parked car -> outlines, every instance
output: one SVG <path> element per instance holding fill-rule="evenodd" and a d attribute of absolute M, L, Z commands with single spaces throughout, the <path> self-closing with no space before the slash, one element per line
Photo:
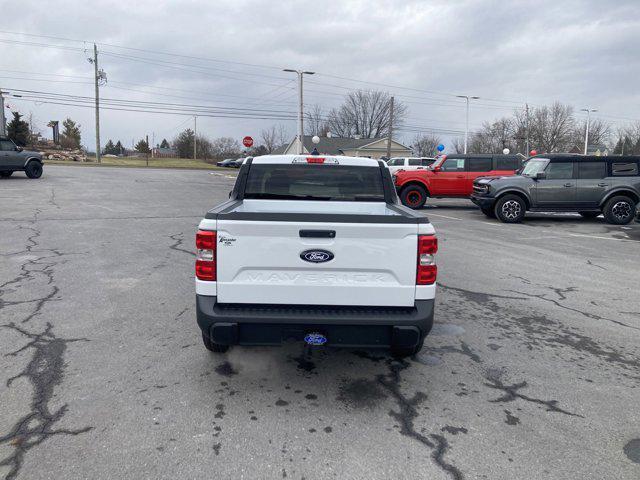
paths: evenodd
<path fill-rule="evenodd" d="M 436 161 L 436 158 L 428 157 L 393 157 L 386 162 L 392 174 L 400 170 L 422 170 L 431 165 Z"/>
<path fill-rule="evenodd" d="M 546 154 L 530 158 L 519 175 L 509 177 L 489 178 L 481 178 L 475 181 L 473 188 L 474 192 L 471 198 L 487 216 L 495 216 L 503 222 L 510 223 L 520 222 L 524 217 L 526 211 L 577 212 L 589 219 L 603 214 L 608 223 L 623 225 L 633 221 L 635 206 L 640 200 L 640 156 L 589 156 L 562 154 Z"/>
<path fill-rule="evenodd" d="M 228 158 L 216 163 L 217 167 L 227 167 L 231 168 L 231 167 L 235 168 L 237 163 L 237 159 Z"/>
<path fill-rule="evenodd" d="M 399 193 L 402 203 L 410 208 L 417 209 L 423 207 L 429 197 L 444 198 L 469 198 L 473 189 L 473 181 L 480 176 L 492 176 L 513 175 L 520 167 L 524 157 L 519 155 L 507 155 L 453 154 L 440 157 L 427 170 L 411 171 L 399 171 L 394 174 L 394 184 Z"/>
<path fill-rule="evenodd" d="M 43 172 L 43 164 L 42 155 L 38 152 L 26 150 L 16 145 L 11 139 L 4 137 L 0 137 L 0 178 L 8 178 L 16 171 L 24 171 L 28 177 L 33 179 L 40 178 Z"/>
<path fill-rule="evenodd" d="M 427 218 L 400 205 L 385 162 L 372 159 L 339 156 L 333 157 L 282 155 L 270 155 L 247 159 L 241 168 L 229 200 L 208 212 L 200 224 L 196 237 L 196 313 L 205 348 L 215 352 L 224 352 L 232 345 L 275 345 L 289 339 L 302 340 L 311 345 L 390 348 L 397 357 L 411 355 L 419 351 L 433 323 L 437 268 L 435 264 L 437 241 L 434 229 Z"/>

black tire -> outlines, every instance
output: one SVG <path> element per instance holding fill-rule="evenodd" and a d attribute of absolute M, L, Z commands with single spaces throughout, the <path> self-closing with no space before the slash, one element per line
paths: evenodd
<path fill-rule="evenodd" d="M 427 198 L 427 191 L 422 187 L 418 185 L 409 185 L 402 190 L 400 195 L 402 203 L 406 206 L 412 209 L 419 209 L 423 207 L 426 202 Z"/>
<path fill-rule="evenodd" d="M 578 212 L 583 218 L 592 219 L 593 219 L 600 215 L 601 212 L 587 211 L 582 211 Z"/>
<path fill-rule="evenodd" d="M 400 359 L 413 356 L 420 352 L 423 347 L 424 339 L 422 339 L 415 347 L 401 348 L 392 348 L 391 351 L 392 356 L 398 359 Z"/>
<path fill-rule="evenodd" d="M 218 344 L 214 342 L 206 336 L 203 331 L 202 337 L 205 348 L 210 351 L 217 353 L 224 353 L 229 349 L 229 345 Z"/>
<path fill-rule="evenodd" d="M 605 219 L 608 223 L 618 225 L 625 225 L 629 223 L 633 220 L 635 212 L 635 202 L 630 198 L 626 196 L 615 196 L 607 201 L 603 210 Z"/>
<path fill-rule="evenodd" d="M 481 210 L 484 215 L 490 218 L 494 218 L 496 217 L 493 208 L 489 207 L 481 207 Z"/>
<path fill-rule="evenodd" d="M 30 161 L 25 168 L 25 172 L 28 178 L 35 179 L 40 178 L 43 172 L 43 168 L 41 163 L 36 161 Z"/>
<path fill-rule="evenodd" d="M 4 172 L 0 172 L 0 178 L 9 178 L 13 173 L 13 171 L 2 171 Z"/>
<path fill-rule="evenodd" d="M 494 207 L 494 214 L 499 220 L 505 223 L 519 223 L 524 219 L 526 211 L 526 205 L 524 200 L 518 195 L 505 195 L 497 201 Z"/>

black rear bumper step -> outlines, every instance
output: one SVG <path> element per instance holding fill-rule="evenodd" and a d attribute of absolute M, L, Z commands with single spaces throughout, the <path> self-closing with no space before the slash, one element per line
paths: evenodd
<path fill-rule="evenodd" d="M 302 340 L 307 333 L 316 332 L 324 334 L 328 340 L 328 345 L 346 347 L 412 347 L 418 345 L 430 331 L 433 324 L 434 300 L 416 300 L 414 307 L 329 306 L 315 305 L 218 304 L 215 297 L 196 295 L 198 325 L 207 336 L 217 343 L 229 345 L 237 344 L 246 345 L 277 345 L 289 340 Z"/>

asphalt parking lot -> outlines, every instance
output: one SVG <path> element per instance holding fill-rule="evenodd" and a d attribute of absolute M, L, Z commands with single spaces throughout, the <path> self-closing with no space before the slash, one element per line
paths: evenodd
<path fill-rule="evenodd" d="M 0 479 L 220 478 L 463 479 L 534 479 L 640 478 L 640 225 L 614 226 L 572 215 L 530 215 L 522 225 L 505 225 L 485 217 L 467 201 L 435 200 L 425 209 L 440 238 L 436 324 L 420 355 L 402 362 L 376 351 L 308 350 L 298 344 L 275 348 L 234 348 L 219 357 L 204 349 L 195 321 L 192 250 L 195 228 L 206 210 L 227 198 L 234 174 L 193 171 L 63 167 L 47 167 L 42 180 L 29 180 L 19 173 L 0 184 Z"/>

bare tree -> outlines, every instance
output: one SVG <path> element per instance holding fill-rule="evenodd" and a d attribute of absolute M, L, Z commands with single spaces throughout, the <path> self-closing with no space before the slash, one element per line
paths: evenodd
<path fill-rule="evenodd" d="M 267 153 L 271 153 L 279 146 L 276 139 L 277 135 L 276 126 L 271 126 L 270 128 L 261 130 L 261 134 L 262 144 L 265 146 Z"/>
<path fill-rule="evenodd" d="M 271 153 L 279 147 L 289 142 L 288 135 L 285 126 L 281 124 L 279 125 L 274 125 L 268 128 L 261 131 L 261 136 L 262 144 L 265 146 L 267 153 Z"/>
<path fill-rule="evenodd" d="M 613 151 L 614 154 L 629 155 L 640 155 L 640 122 L 635 122 L 637 123 L 630 124 L 623 127 L 618 130 L 618 138 Z"/>
<path fill-rule="evenodd" d="M 514 123 L 513 119 L 507 118 L 502 118 L 492 123 L 485 122 L 480 130 L 472 135 L 468 150 L 471 153 L 501 153 L 506 147 L 511 150 L 515 148 L 514 135 Z"/>
<path fill-rule="evenodd" d="M 460 154 L 464 153 L 464 137 L 456 137 L 451 140 L 451 141 L 453 149 L 455 154 Z"/>
<path fill-rule="evenodd" d="M 329 112 L 327 122 L 330 131 L 338 136 L 347 138 L 358 135 L 364 138 L 375 138 L 387 136 L 389 131 L 391 112 L 391 97 L 387 92 L 358 90 L 349 93 L 341 106 Z M 407 107 L 400 102 L 394 102 L 393 117 L 394 127 L 401 126 L 407 114 Z"/>
<path fill-rule="evenodd" d="M 329 130 L 328 124 L 323 113 L 323 109 L 320 105 L 316 104 L 309 111 L 305 113 L 305 122 L 304 126 L 306 135 L 311 135 L 326 136 Z"/>
<path fill-rule="evenodd" d="M 221 137 L 213 140 L 211 144 L 211 153 L 212 157 L 217 159 L 228 158 L 236 157 L 240 155 L 240 145 L 236 139 L 229 137 Z"/>
<path fill-rule="evenodd" d="M 573 107 L 556 102 L 552 105 L 535 108 L 529 120 L 530 125 L 529 129 L 530 133 L 530 144 L 542 152 L 557 152 L 568 151 L 573 145 L 573 132 L 575 128 L 575 121 L 573 117 Z"/>
<path fill-rule="evenodd" d="M 589 138 L 588 140 L 590 145 L 605 145 L 609 146 L 612 136 L 612 127 L 610 123 L 601 119 L 591 119 L 589 126 Z M 583 146 L 586 132 L 586 120 L 579 125 L 576 125 L 573 133 L 574 137 L 573 141 L 576 146 Z"/>
<path fill-rule="evenodd" d="M 437 146 L 441 143 L 441 138 L 433 134 L 419 134 L 414 138 L 412 147 L 415 154 L 419 156 L 431 156 L 435 154 Z"/>

